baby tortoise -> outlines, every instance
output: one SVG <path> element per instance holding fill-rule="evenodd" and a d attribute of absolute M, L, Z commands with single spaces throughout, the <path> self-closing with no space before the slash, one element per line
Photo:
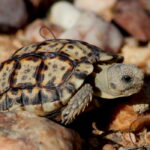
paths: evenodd
<path fill-rule="evenodd" d="M 82 41 L 55 39 L 53 40 L 49 40 L 23 47 L 15 52 L 10 58 L 1 64 L 0 69 L 0 111 L 7 111 L 22 110 L 31 111 L 41 116 L 52 114 L 58 110 L 60 113 L 62 123 L 67 124 L 73 121 L 77 115 L 81 113 L 90 102 L 93 95 L 105 98 L 114 98 L 128 96 L 138 92 L 141 88 L 143 84 L 143 72 L 135 66 L 130 64 L 122 64 L 123 58 L 117 55 L 108 54 L 95 46 Z"/>

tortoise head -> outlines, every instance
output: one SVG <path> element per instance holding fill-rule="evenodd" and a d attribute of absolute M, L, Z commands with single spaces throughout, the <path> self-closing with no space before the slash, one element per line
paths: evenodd
<path fill-rule="evenodd" d="M 130 64 L 126 64 L 116 63 L 118 64 L 104 65 L 100 65 L 101 69 L 101 71 L 100 72 L 96 74 L 95 81 L 95 85 L 100 91 L 100 93 L 98 93 L 98 96 L 105 98 L 113 98 L 129 96 L 138 92 L 139 92 L 143 85 L 143 81 L 144 75 L 142 71 L 134 65 Z"/>

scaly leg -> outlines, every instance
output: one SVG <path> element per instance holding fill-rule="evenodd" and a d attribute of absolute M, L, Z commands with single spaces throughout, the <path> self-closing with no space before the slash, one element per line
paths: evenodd
<path fill-rule="evenodd" d="M 92 99 L 93 92 L 92 87 L 90 84 L 85 84 L 85 86 L 84 84 L 78 92 L 77 90 L 77 93 L 72 97 L 67 105 L 64 109 L 61 114 L 61 119 L 63 124 L 68 124 L 72 122 L 75 118 L 78 115 L 82 112 L 83 112 L 86 106 L 88 106 L 88 105 Z"/>

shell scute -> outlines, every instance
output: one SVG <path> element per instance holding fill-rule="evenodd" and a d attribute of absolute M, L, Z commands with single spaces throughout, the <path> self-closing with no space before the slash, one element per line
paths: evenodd
<path fill-rule="evenodd" d="M 42 104 L 42 108 L 44 113 L 50 113 L 58 109 L 62 106 L 62 104 L 60 100 L 60 96 L 58 95 L 60 95 L 58 91 L 56 90 L 58 89 L 53 88 L 55 89 L 49 89 L 43 88 L 42 87 L 41 92 L 40 96 L 41 94 Z"/>
<path fill-rule="evenodd" d="M 47 88 L 42 88 L 41 91 L 40 95 L 42 100 L 42 103 L 48 102 L 52 102 L 57 101 L 60 99 L 59 94 L 59 92 L 55 89 L 57 88 L 45 89 Z"/>
<path fill-rule="evenodd" d="M 21 65 L 18 65 L 19 67 L 15 69 L 14 75 L 13 78 L 13 87 L 20 87 L 33 86 L 37 83 L 36 79 L 38 75 L 38 71 L 42 60 L 40 58 L 35 58 L 35 56 L 33 60 L 33 56 L 28 56 L 28 57 L 21 59 L 19 63 Z M 36 59 L 36 61 L 34 60 Z"/>
<path fill-rule="evenodd" d="M 61 57 L 56 57 L 51 59 L 49 58 L 45 59 L 44 61 L 44 65 L 48 67 L 45 68 L 47 68 L 46 70 L 42 70 L 41 74 L 43 75 L 43 81 L 41 82 L 41 86 L 57 86 L 66 80 L 67 77 L 69 76 L 68 71 L 68 70 L 72 71 L 73 67 L 73 66 L 69 60 L 65 61 L 63 61 L 59 58 Z"/>
<path fill-rule="evenodd" d="M 23 47 L 19 49 L 13 54 L 12 58 L 15 57 L 19 57 L 26 54 L 35 52 L 35 51 L 38 47 L 38 45 L 36 44 L 31 44 L 33 45 L 28 45 Z"/>
<path fill-rule="evenodd" d="M 0 101 L 0 111 L 6 110 L 10 110 L 8 111 L 13 110 L 20 110 L 20 109 L 22 110 L 21 106 L 20 108 L 21 104 L 17 102 L 19 102 L 20 101 L 21 97 L 21 90 L 14 90 L 16 91 L 12 90 L 9 90 L 9 91 L 5 93 L 2 95 L 1 94 Z"/>
<path fill-rule="evenodd" d="M 68 55 L 73 59 L 79 60 L 83 58 L 84 58 L 88 59 L 88 55 L 91 51 L 83 49 L 79 47 L 78 46 L 78 45 L 70 43 L 68 44 L 67 44 L 61 49 L 61 53 L 62 52 Z"/>
<path fill-rule="evenodd" d="M 10 82 L 11 74 L 13 73 L 15 64 L 15 61 L 7 61 L 9 62 L 5 62 L 1 68 L 0 73 L 0 94 L 1 94 L 7 90 L 8 90 L 10 86 Z"/>
<path fill-rule="evenodd" d="M 62 105 L 66 105 L 71 97 L 72 97 L 72 94 L 80 88 L 84 81 L 83 78 L 79 78 L 75 75 L 77 74 L 72 74 L 70 78 L 69 77 L 68 81 L 63 84 L 64 85 L 60 87 L 61 95 L 61 102 L 64 104 Z"/>
<path fill-rule="evenodd" d="M 7 96 L 9 96 L 9 97 L 13 102 L 13 108 L 15 108 L 15 109 L 21 106 L 21 102 L 22 90 L 20 89 L 13 89 L 15 90 L 10 90 L 7 92 Z M 10 109 L 11 111 L 11 108 Z"/>
<path fill-rule="evenodd" d="M 22 100 L 22 104 L 23 106 L 32 104 L 35 105 L 43 103 L 41 102 L 41 98 L 39 96 L 40 88 L 39 87 L 35 87 L 31 89 L 22 89 L 22 98 L 21 96 Z"/>
<path fill-rule="evenodd" d="M 8 110 L 9 108 L 9 104 L 7 104 L 8 100 L 7 98 L 7 94 L 6 93 L 4 94 L 0 97 L 0 101 L 1 105 L 0 106 L 0 110 Z"/>
<path fill-rule="evenodd" d="M 58 52 L 64 45 L 64 43 L 61 43 L 60 41 L 60 43 L 56 41 L 45 41 L 45 44 L 43 44 L 37 49 L 36 53 L 45 53 L 54 52 Z"/>
<path fill-rule="evenodd" d="M 91 73 L 92 73 L 94 68 L 92 64 L 86 62 L 82 62 L 78 64 L 75 69 L 75 73 L 80 79 L 80 75 L 82 79 L 82 76 L 86 76 L 84 77 L 83 78 L 83 79 Z M 87 68 L 88 68 L 88 69 L 87 70 Z"/>

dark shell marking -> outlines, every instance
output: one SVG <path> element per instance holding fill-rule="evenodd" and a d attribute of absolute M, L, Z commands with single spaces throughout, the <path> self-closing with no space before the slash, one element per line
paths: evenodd
<path fill-rule="evenodd" d="M 117 56 L 110 55 L 105 53 L 105 52 L 94 46 L 84 42 L 72 40 L 64 40 L 56 39 L 54 40 L 49 40 L 39 43 L 23 47 L 15 52 L 13 56 L 8 60 L 2 63 L 0 67 L 0 111 L 19 110 L 26 110 L 33 111 L 40 115 L 44 115 L 52 112 L 67 104 L 72 95 L 80 88 L 84 81 L 87 76 L 93 72 L 93 63 L 112 60 Z"/>

